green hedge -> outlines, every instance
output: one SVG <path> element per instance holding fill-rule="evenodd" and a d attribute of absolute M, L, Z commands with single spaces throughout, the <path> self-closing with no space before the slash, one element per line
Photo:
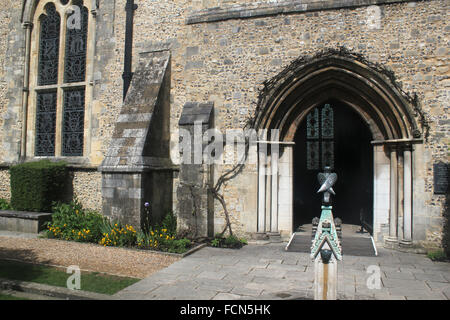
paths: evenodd
<path fill-rule="evenodd" d="M 68 171 L 65 162 L 52 162 L 48 160 L 41 160 L 43 161 L 25 163 L 13 166 L 10 169 L 11 197 L 11 205 L 15 210 L 24 211 L 50 212 L 53 201 L 62 201 L 64 197 L 65 188 L 68 181 Z"/>

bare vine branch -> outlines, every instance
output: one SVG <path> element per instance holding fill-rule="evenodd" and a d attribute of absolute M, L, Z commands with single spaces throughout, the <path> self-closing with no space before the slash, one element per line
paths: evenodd
<path fill-rule="evenodd" d="M 233 233 L 231 223 L 230 215 L 227 209 L 226 202 L 223 194 L 220 194 L 220 190 L 225 183 L 230 180 L 237 176 L 241 172 L 245 165 L 245 161 L 248 156 L 250 143 L 249 142 L 249 137 L 246 135 L 244 135 L 245 143 L 245 151 L 242 159 L 235 165 L 232 168 L 221 175 L 214 186 L 210 187 L 209 189 L 213 196 L 220 202 L 222 207 L 224 211 L 225 219 L 226 224 L 223 230 L 220 234 L 220 237 L 223 237 L 228 228 L 230 236 L 234 234 Z M 248 127 L 252 127 L 255 121 L 253 118 L 249 118 L 244 128 L 244 132 Z"/>

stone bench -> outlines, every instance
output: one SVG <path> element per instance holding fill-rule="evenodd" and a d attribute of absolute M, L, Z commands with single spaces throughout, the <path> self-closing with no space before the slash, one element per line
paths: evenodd
<path fill-rule="evenodd" d="M 31 212 L 15 211 L 8 211 L 0 210 L 0 230 L 5 231 L 10 231 L 28 233 L 38 233 L 45 229 L 45 222 L 50 221 L 52 213 Z"/>

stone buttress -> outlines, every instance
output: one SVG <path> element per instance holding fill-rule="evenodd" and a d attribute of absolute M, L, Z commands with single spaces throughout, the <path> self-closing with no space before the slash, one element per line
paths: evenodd
<path fill-rule="evenodd" d="M 204 136 L 206 131 L 214 127 L 213 118 L 213 103 L 195 103 L 189 102 L 184 105 L 179 122 L 180 132 L 180 136 L 183 135 L 184 144 L 187 147 L 180 156 L 182 160 L 180 165 L 179 184 L 177 190 L 177 194 L 178 206 L 177 210 L 178 220 L 178 228 L 180 232 L 187 232 L 190 237 L 212 237 L 214 232 L 214 202 L 213 197 L 209 189 L 213 183 L 213 166 L 204 162 L 203 155 L 207 141 L 205 141 Z M 181 130 L 185 130 L 183 134 Z"/>
<path fill-rule="evenodd" d="M 170 53 L 165 51 L 142 53 L 132 81 L 119 115 L 116 121 L 114 130 L 110 145 L 105 158 L 99 169 L 102 173 L 102 200 L 103 214 L 115 220 L 141 228 L 143 220 L 145 202 L 149 202 L 151 211 L 151 223 L 159 223 L 164 215 L 172 209 L 173 167 L 170 156 Z"/>

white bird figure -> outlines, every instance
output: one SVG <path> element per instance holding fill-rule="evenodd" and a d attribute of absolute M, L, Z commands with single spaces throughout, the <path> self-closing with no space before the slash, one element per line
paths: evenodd
<path fill-rule="evenodd" d="M 323 198 L 324 203 L 329 203 L 330 201 L 330 194 L 336 195 L 336 194 L 332 187 L 333 187 L 337 180 L 337 174 L 335 173 L 330 173 L 330 167 L 325 167 L 324 173 L 319 173 L 318 175 L 318 179 L 321 186 L 317 193 L 319 193 L 323 192 L 324 194 L 324 200 Z"/>

